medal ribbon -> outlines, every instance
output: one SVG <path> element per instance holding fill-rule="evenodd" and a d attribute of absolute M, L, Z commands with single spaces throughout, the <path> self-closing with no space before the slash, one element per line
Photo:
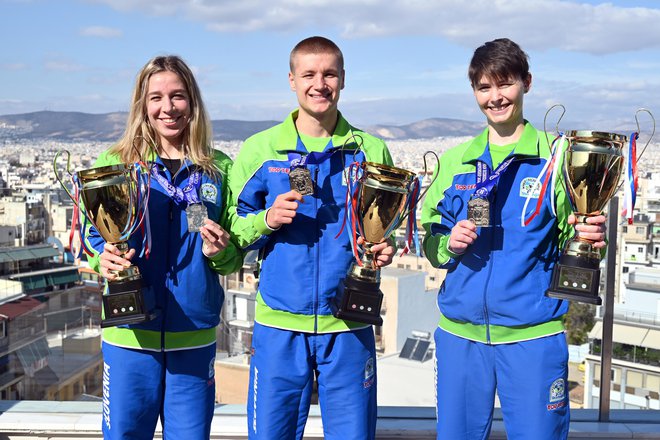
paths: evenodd
<path fill-rule="evenodd" d="M 637 158 L 636 147 L 636 141 L 639 137 L 639 133 L 635 132 L 631 134 L 628 151 L 626 157 L 626 169 L 624 185 L 624 201 L 621 215 L 627 219 L 628 224 L 633 224 L 634 207 L 635 205 L 638 186 Z"/>
<path fill-rule="evenodd" d="M 163 176 L 158 172 L 157 167 L 153 166 L 151 170 L 152 177 L 163 187 L 171 199 L 180 206 L 184 201 L 187 205 L 200 203 L 198 192 L 201 185 L 201 172 L 197 171 L 194 172 L 190 175 L 188 183 L 183 189 L 174 186 Z"/>
<path fill-rule="evenodd" d="M 506 159 L 492 172 L 487 163 L 478 160 L 475 172 L 476 176 L 476 190 L 474 194 L 475 197 L 487 199 L 495 188 L 502 174 L 507 168 L 516 156 L 511 155 Z M 486 147 L 488 151 L 488 144 Z"/>
<path fill-rule="evenodd" d="M 296 151 L 288 152 L 288 157 L 291 169 L 300 168 L 306 168 L 308 164 L 313 165 L 317 165 L 323 162 L 332 156 L 340 148 L 332 147 L 332 138 L 328 143 L 323 152 L 314 152 L 307 153 L 307 149 L 300 138 L 298 136 Z"/>

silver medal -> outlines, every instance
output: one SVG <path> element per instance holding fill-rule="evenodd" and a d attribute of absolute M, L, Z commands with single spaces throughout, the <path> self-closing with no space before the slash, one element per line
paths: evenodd
<path fill-rule="evenodd" d="M 311 178 L 311 174 L 309 169 L 301 167 L 297 167 L 290 170 L 289 174 L 290 186 L 291 189 L 296 191 L 302 195 L 310 195 L 314 193 L 314 189 L 313 182 Z"/>
<path fill-rule="evenodd" d="M 205 219 L 209 218 L 206 206 L 200 203 L 194 203 L 196 204 L 191 204 L 186 208 L 186 212 L 188 227 L 188 232 L 199 232 L 200 228 L 205 224 Z"/>

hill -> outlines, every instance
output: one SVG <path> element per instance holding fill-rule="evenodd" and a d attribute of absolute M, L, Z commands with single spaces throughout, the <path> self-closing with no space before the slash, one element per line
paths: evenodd
<path fill-rule="evenodd" d="M 67 141 L 87 141 L 110 142 L 119 138 L 123 134 L 127 112 L 119 112 L 103 114 L 72 112 L 41 111 L 30 113 L 0 116 L 0 139 L 49 139 Z M 443 136 L 461 136 L 474 135 L 482 129 L 482 123 L 444 118 L 432 118 L 405 125 L 377 125 L 361 127 L 368 132 L 388 140 L 433 138 Z M 258 121 L 212 120 L 215 140 L 242 140 L 257 132 L 277 124 L 280 121 Z"/>

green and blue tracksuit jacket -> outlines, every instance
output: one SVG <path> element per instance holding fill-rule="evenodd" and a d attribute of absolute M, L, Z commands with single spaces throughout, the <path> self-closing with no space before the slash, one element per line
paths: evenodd
<path fill-rule="evenodd" d="M 177 350 L 206 346 L 215 342 L 215 328 L 219 323 L 224 294 L 217 274 L 229 274 L 242 266 L 243 252 L 233 243 L 212 258 L 208 258 L 202 254 L 202 237 L 198 232 L 188 233 L 185 206 L 176 204 L 156 179 L 152 177 L 148 206 L 151 236 L 151 249 L 149 257 L 140 256 L 143 246 L 143 235 L 138 231 L 129 238 L 129 247 L 137 250 L 132 263 L 137 266 L 143 279 L 143 293 L 146 309 L 156 317 L 150 321 L 132 325 L 103 328 L 103 342 L 123 347 L 157 351 Z M 209 218 L 215 221 L 228 231 L 228 204 L 230 200 L 226 179 L 231 167 L 231 158 L 216 150 L 215 157 L 220 173 L 216 179 L 202 173 L 200 199 L 207 209 Z M 187 158 L 173 177 L 158 156 L 150 158 L 160 175 L 166 178 L 172 185 L 183 188 L 188 184 L 189 177 L 196 168 Z M 90 266 L 99 273 L 99 257 L 105 241 L 92 226 L 85 238 L 94 256 L 88 259 Z M 96 160 L 95 167 L 122 163 L 119 157 L 106 151 Z"/>
<path fill-rule="evenodd" d="M 425 197 L 422 213 L 422 222 L 425 229 L 424 252 L 434 266 L 447 269 L 447 275 L 438 295 L 438 303 L 441 314 L 439 326 L 445 331 L 471 340 L 493 344 L 527 340 L 563 332 L 562 316 L 568 310 L 568 302 L 545 296 L 561 246 L 570 236 L 573 230 L 567 223 L 570 208 L 560 175 L 554 187 L 547 190 L 538 215 L 525 227 L 521 225 L 521 214 L 529 193 L 533 195 L 524 214 L 527 219 L 535 210 L 542 185 L 537 179 L 550 155 L 550 151 L 545 133 L 538 131 L 526 121 L 523 134 L 512 152 L 515 158 L 501 176 L 491 200 L 491 227 L 482 227 L 477 230 L 478 237 L 464 254 L 456 255 L 448 249 L 450 233 L 456 223 L 467 218 L 467 204 L 476 187 L 475 168 L 478 160 L 487 163 L 493 170 L 490 153 L 487 148 L 488 133 L 487 129 L 477 137 L 446 152 L 441 157 L 438 177 Z M 551 197 L 556 201 L 556 215 L 551 208 Z"/>
<path fill-rule="evenodd" d="M 392 160 L 384 142 L 350 125 L 340 114 L 331 141 L 322 151 L 330 154 L 318 163 L 307 163 L 314 185 L 314 194 L 305 196 L 292 223 L 275 230 L 270 229 L 265 222 L 265 213 L 277 196 L 291 190 L 288 176 L 291 160 L 309 153 L 300 140 L 295 125 L 296 109 L 284 122 L 251 137 L 245 141 L 235 161 L 230 174 L 230 188 L 235 201 L 237 217 L 232 226 L 232 234 L 243 249 L 260 249 L 261 262 L 255 321 L 267 326 L 310 333 L 328 333 L 345 331 L 366 326 L 362 324 L 337 319 L 332 315 L 333 305 L 341 282 L 345 277 L 353 259 L 347 226 L 339 236 L 345 214 L 346 185 L 345 170 L 352 162 L 367 161 L 392 164 Z M 359 137 L 362 143 L 360 150 L 356 152 L 353 135 Z"/>

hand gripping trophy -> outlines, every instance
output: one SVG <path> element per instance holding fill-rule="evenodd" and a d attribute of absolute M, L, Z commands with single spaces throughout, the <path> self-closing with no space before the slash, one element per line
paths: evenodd
<path fill-rule="evenodd" d="M 345 221 L 348 226 L 355 259 L 340 288 L 339 303 L 334 314 L 337 318 L 377 325 L 382 325 L 383 321 L 380 312 L 384 294 L 380 290 L 380 270 L 375 264 L 371 247 L 388 239 L 408 216 L 407 251 L 412 241 L 412 237 L 416 230 L 415 210 L 418 202 L 427 191 L 421 192 L 421 179 L 411 172 L 401 168 L 370 162 L 353 162 L 349 167 L 345 167 L 347 190 Z M 364 243 L 361 258 L 357 242 L 358 235 L 364 238 Z M 426 163 L 427 154 L 434 155 L 438 164 L 437 155 L 431 151 L 424 153 L 425 176 L 427 174 Z M 354 157 L 360 147 L 359 142 Z"/>
<path fill-rule="evenodd" d="M 554 182 L 559 172 L 555 172 L 561 167 L 561 177 L 573 212 L 578 223 L 585 223 L 588 217 L 599 215 L 620 186 L 621 175 L 625 175 L 625 196 L 624 205 L 630 224 L 632 220 L 637 185 L 636 164 L 655 134 L 655 120 L 651 112 L 645 109 L 637 110 L 648 113 L 653 121 L 653 130 L 642 152 L 637 156 L 636 141 L 639 135 L 639 122 L 635 114 L 638 130 L 629 136 L 615 133 L 583 130 L 573 130 L 562 133 L 558 128 L 562 113 L 557 124 L 558 135 L 551 145 L 552 155 L 549 159 L 544 187 L 550 180 Z M 557 264 L 554 269 L 550 286 L 546 292 L 546 296 L 599 305 L 603 303 L 599 294 L 601 252 L 592 246 L 593 242 L 575 234 L 565 244 Z M 555 106 L 548 110 L 546 116 Z"/>
<path fill-rule="evenodd" d="M 124 254 L 129 250 L 128 239 L 140 228 L 143 232 L 143 251 L 148 255 L 150 237 L 147 205 L 149 196 L 150 176 L 147 165 L 141 162 L 131 165 L 111 165 L 97 168 L 87 169 L 72 173 L 70 169 L 70 152 L 63 150 L 67 156 L 66 171 L 70 178 L 73 190 L 73 195 L 62 180 L 57 167 L 57 160 L 62 152 L 58 152 L 54 158 L 53 165 L 57 180 L 72 200 L 75 206 L 71 229 L 70 240 L 79 226 L 82 248 L 89 256 L 93 255 L 85 244 L 84 237 L 88 221 L 94 226 L 106 242 L 113 244 Z M 136 266 L 131 266 L 115 273 L 117 278 L 107 283 L 107 290 L 102 297 L 103 308 L 102 327 L 139 323 L 152 319 L 145 308 L 141 290 L 142 278 Z"/>

